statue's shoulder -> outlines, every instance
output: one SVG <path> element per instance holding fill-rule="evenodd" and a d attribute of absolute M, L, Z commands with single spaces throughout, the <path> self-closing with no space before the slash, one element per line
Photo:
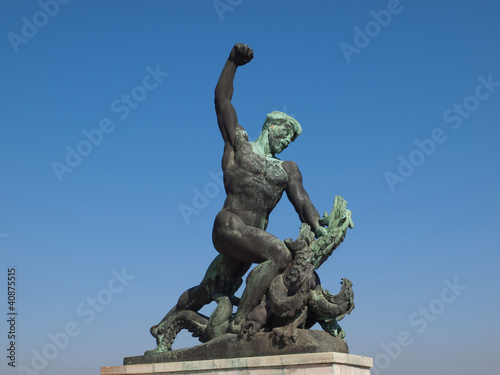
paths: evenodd
<path fill-rule="evenodd" d="M 289 174 L 295 174 L 300 173 L 299 169 L 297 165 L 294 161 L 288 160 L 287 161 L 283 161 L 282 160 L 281 165 L 285 171 Z"/>
<path fill-rule="evenodd" d="M 245 139 L 248 143 L 248 134 L 244 128 L 240 125 L 237 125 L 236 133 L 236 137 L 238 138 L 242 138 Z"/>
<path fill-rule="evenodd" d="M 244 128 L 239 125 L 238 126 L 235 135 L 235 140 L 234 145 L 235 149 L 247 148 L 251 146 L 250 145 L 248 134 Z"/>
<path fill-rule="evenodd" d="M 235 152 L 240 151 L 243 149 L 250 147 L 248 140 L 248 135 L 244 128 L 239 125 L 237 125 L 233 135 L 232 139 L 225 142 L 224 155 L 228 155 Z M 245 144 L 249 146 L 245 147 Z"/>

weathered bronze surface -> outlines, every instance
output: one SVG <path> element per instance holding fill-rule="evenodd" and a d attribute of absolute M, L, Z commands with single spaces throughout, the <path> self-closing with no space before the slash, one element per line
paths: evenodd
<path fill-rule="evenodd" d="M 124 359 L 124 365 L 169 362 L 179 362 L 209 360 L 231 358 L 242 358 L 264 356 L 296 354 L 311 353 L 334 352 L 348 353 L 348 348 L 345 340 L 340 337 L 334 337 L 325 332 L 316 330 L 299 330 L 296 343 L 293 345 L 286 345 L 282 343 L 277 343 L 270 337 L 269 333 L 261 332 L 257 333 L 252 340 L 241 339 L 235 334 L 225 334 L 214 339 L 206 343 L 193 347 L 185 349 L 173 350 L 144 356 L 128 357 Z"/>
<path fill-rule="evenodd" d="M 336 195 L 331 214 L 320 217 L 303 186 L 301 174 L 295 162 L 279 160 L 276 156 L 302 133 L 301 126 L 295 119 L 281 112 L 273 112 L 267 115 L 261 134 L 256 141 L 250 143 L 247 133 L 238 122 L 235 110 L 231 103 L 233 92 L 233 82 L 237 67 L 245 65 L 253 59 L 253 50 L 244 44 L 235 44 L 225 64 L 215 90 L 215 106 L 219 128 L 224 142 L 222 165 L 227 199 L 215 219 L 212 238 L 215 249 L 220 253 L 209 267 L 201 283 L 183 293 L 176 304 L 160 323 L 150 328 L 158 346 L 141 357 L 126 358 L 126 364 L 161 361 L 209 359 L 248 356 L 330 351 L 348 352 L 344 339 L 345 333 L 337 323 L 354 308 L 352 281 L 343 278 L 340 292 L 335 296 L 323 289 L 316 271 L 344 239 L 347 229 L 353 227 L 351 213 L 346 207 L 346 200 Z M 270 214 L 285 192 L 303 224 L 296 240 L 281 240 L 266 231 Z M 172 345 L 178 332 L 186 328 L 204 344 L 188 349 L 172 351 Z M 246 286 L 240 299 L 234 295 L 242 283 L 242 278 L 253 264 L 258 264 L 247 277 Z M 210 317 L 197 313 L 201 308 L 214 301 L 218 304 Z M 327 333 L 308 329 L 318 322 Z M 234 306 L 239 307 L 233 315 Z"/>

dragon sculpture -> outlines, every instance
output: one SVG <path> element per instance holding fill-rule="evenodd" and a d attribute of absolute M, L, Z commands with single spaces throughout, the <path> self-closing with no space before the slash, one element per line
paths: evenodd
<path fill-rule="evenodd" d="M 240 333 L 240 337 L 246 336 L 250 339 L 259 331 L 270 332 L 275 341 L 285 344 L 293 344 L 297 337 L 297 329 L 310 329 L 315 323 L 319 323 L 324 330 L 333 336 L 345 337 L 345 333 L 338 323 L 346 314 L 350 314 L 354 307 L 352 282 L 346 278 L 342 279 L 340 292 L 334 295 L 322 287 L 316 270 L 324 263 L 344 239 L 348 228 L 353 228 L 351 211 L 346 208 L 347 203 L 341 196 L 336 196 L 330 216 L 326 212 L 319 222 L 327 228 L 327 234 L 316 240 L 309 225 L 302 224 L 298 238 L 294 241 L 287 239 L 283 241 L 293 255 L 293 260 L 283 273 L 274 278 L 258 306 L 248 315 Z M 177 335 L 182 329 L 187 329 L 203 343 L 225 334 L 233 313 L 233 306 L 238 305 L 239 300 L 234 294 L 242 284 L 242 280 L 226 279 L 217 274 L 214 279 L 206 280 L 207 292 L 218 305 L 209 317 L 188 308 L 180 311 L 174 308 L 160 324 L 151 328 L 152 335 L 156 338 L 158 347 L 146 354 L 158 353 L 170 350 Z"/>

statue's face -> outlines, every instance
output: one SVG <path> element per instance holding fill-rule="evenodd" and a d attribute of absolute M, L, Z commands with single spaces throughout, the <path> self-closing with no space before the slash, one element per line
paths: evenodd
<path fill-rule="evenodd" d="M 288 123 L 284 123 L 286 124 L 271 125 L 269 129 L 268 137 L 270 148 L 272 154 L 278 154 L 288 147 L 288 146 L 292 140 L 294 132 L 293 131 L 293 126 Z"/>

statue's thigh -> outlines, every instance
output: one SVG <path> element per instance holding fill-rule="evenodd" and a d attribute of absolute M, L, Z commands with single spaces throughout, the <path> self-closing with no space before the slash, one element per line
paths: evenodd
<path fill-rule="evenodd" d="M 214 239 L 214 243 L 221 244 L 217 250 L 234 258 L 244 262 L 257 263 L 261 263 L 270 259 L 277 259 L 283 257 L 287 257 L 289 253 L 283 242 L 271 234 L 261 229 L 249 226 L 238 220 L 233 220 L 231 227 L 219 232 L 220 238 Z"/>
<path fill-rule="evenodd" d="M 230 279 L 238 279 L 243 277 L 248 270 L 252 264 L 251 262 L 245 262 L 237 259 L 229 255 L 223 254 L 219 254 L 212 262 L 209 267 L 205 275 L 203 283 L 207 280 L 212 278 L 216 275 Z"/>

